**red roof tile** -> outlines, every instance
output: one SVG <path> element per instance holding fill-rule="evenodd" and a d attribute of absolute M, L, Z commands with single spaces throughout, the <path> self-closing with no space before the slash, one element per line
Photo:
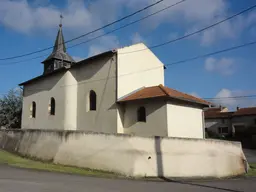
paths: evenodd
<path fill-rule="evenodd" d="M 197 103 L 209 106 L 211 103 L 204 100 L 185 93 L 180 92 L 176 90 L 166 87 L 162 85 L 158 85 L 160 86 L 147 87 L 140 90 L 120 100 L 119 102 L 124 102 L 137 100 L 144 99 L 155 98 L 164 97 L 186 101 L 190 102 Z"/>
<path fill-rule="evenodd" d="M 213 107 L 208 109 L 204 112 L 220 112 L 221 111 L 221 107 Z"/>
<path fill-rule="evenodd" d="M 234 112 L 228 112 L 212 111 L 205 111 L 204 113 L 204 117 L 207 119 L 211 119 L 222 118 L 231 118 Z"/>
<path fill-rule="evenodd" d="M 241 108 L 239 109 L 235 112 L 234 112 L 233 116 L 241 116 L 252 115 L 256 115 L 256 107 L 251 107 L 247 108 Z"/>

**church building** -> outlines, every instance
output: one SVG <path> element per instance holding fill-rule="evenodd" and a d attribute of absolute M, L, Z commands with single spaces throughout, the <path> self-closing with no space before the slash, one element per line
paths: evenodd
<path fill-rule="evenodd" d="M 61 25 L 59 29 L 53 50 L 50 56 L 42 62 L 44 66 L 43 74 L 37 77 L 20 84 L 23 88 L 22 129 L 51 129 L 89 131 L 105 133 L 132 134 L 140 136 L 161 136 L 195 138 L 204 138 L 204 123 L 203 108 L 207 107 L 211 104 L 206 101 L 164 86 L 164 65 L 147 46 L 141 43 L 118 49 L 108 51 L 77 62 L 67 53 Z"/>

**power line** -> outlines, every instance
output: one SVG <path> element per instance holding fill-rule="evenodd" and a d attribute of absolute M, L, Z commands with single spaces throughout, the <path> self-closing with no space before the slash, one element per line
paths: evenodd
<path fill-rule="evenodd" d="M 163 43 L 148 47 L 148 48 L 138 50 L 134 51 L 127 52 L 121 53 L 119 54 L 127 54 L 137 52 L 144 51 L 150 49 L 152 49 L 164 46 L 171 43 L 187 38 L 202 32 L 214 27 L 220 24 L 232 19 L 236 17 L 252 10 L 255 8 L 256 8 L 256 4 L 252 6 L 237 13 L 224 19 L 213 24 L 196 31 L 183 36 L 177 38 Z"/>
<path fill-rule="evenodd" d="M 250 11 L 256 7 L 256 5 L 254 5 L 237 13 L 222 20 L 215 23 L 211 25 L 194 32 L 190 33 L 186 35 L 157 45 L 151 46 L 147 48 L 139 50 L 129 52 L 119 53 L 120 54 L 126 54 L 143 51 L 150 49 L 153 49 L 159 47 L 164 46 L 168 44 L 173 43 L 180 40 L 190 37 L 204 31 L 214 27 L 231 19 L 247 12 Z M 113 32 L 122 28 L 124 28 L 130 25 L 140 21 L 140 19 L 123 26 L 122 26 L 107 33 L 88 40 L 84 42 L 79 43 L 67 48 L 71 48 L 91 41 L 101 37 L 105 35 Z M 141 18 L 142 20 L 148 17 L 156 14 L 160 11 L 161 12 L 162 10 L 159 10 L 159 11 L 147 16 L 143 18 Z M 26 60 L 10 63 L 7 64 L 14 64 L 22 62 L 29 61 L 30 59 Z M 172 7 L 180 3 L 184 2 L 185 1 L 181 1 L 167 7 Z M 45 56 L 44 54 L 43 56 L 39 56 L 31 59 L 31 60 L 39 58 Z M 172 63 L 175 64 L 177 63 Z M 162 9 L 164 10 L 166 9 Z M 194 59 L 196 59 L 195 57 Z M 6 63 L 5 65 L 7 65 Z"/>
<path fill-rule="evenodd" d="M 208 98 L 203 98 L 206 100 L 213 100 L 228 99 L 249 99 L 253 98 L 254 99 L 255 98 L 256 100 L 256 95 L 245 95 L 241 96 L 237 96 L 223 97 Z"/>
<path fill-rule="evenodd" d="M 166 7 L 148 15 L 132 22 L 124 25 L 113 30 L 107 32 L 101 35 L 95 37 L 91 39 L 81 42 L 69 47 L 66 48 L 69 49 L 70 49 L 74 47 L 79 46 L 82 44 L 84 44 L 92 41 L 107 35 L 132 25 L 149 18 L 162 12 L 175 6 L 184 2 L 184 0 L 182 0 L 174 4 L 172 4 Z M 23 60 L 19 61 L 6 63 L 4 64 L 0 64 L 0 66 L 3 65 L 15 64 L 24 62 L 40 58 L 47 56 L 48 56 L 48 54 L 44 54 L 44 55 L 39 56 L 28 59 Z"/>
<path fill-rule="evenodd" d="M 196 60 L 202 58 L 214 55 L 226 52 L 238 49 L 248 46 L 250 46 L 256 44 L 256 41 L 252 41 L 254 42 L 245 43 L 241 45 L 232 47 L 225 49 L 221 50 L 206 54 L 197 56 L 190 58 L 182 60 L 168 64 L 166 64 L 166 66 L 180 64 L 180 63 L 184 63 L 190 61 Z"/>
<path fill-rule="evenodd" d="M 202 98 L 200 99 L 207 100 L 218 100 L 229 99 L 227 100 L 232 99 L 256 99 L 256 95 L 241 95 L 243 96 L 238 96 L 222 97 L 214 97 Z M 0 95 L 6 95 L 9 93 L 1 93 Z M 178 98 L 184 98 L 182 97 L 175 97 Z M 33 89 L 30 91 L 34 90 L 36 89 Z"/>
<path fill-rule="evenodd" d="M 81 38 L 89 35 L 96 32 L 108 27 L 112 25 L 122 21 L 137 14 L 146 10 L 157 5 L 158 4 L 164 1 L 165 0 L 160 0 L 143 8 L 133 13 L 123 17 L 117 20 L 107 24 L 101 27 L 89 32 L 74 38 L 64 42 L 64 43 L 68 43 Z M 51 46 L 51 47 L 46 48 L 36 51 L 20 55 L 4 58 L 0 58 L 0 61 L 14 59 L 23 57 L 31 55 L 37 53 L 45 51 L 53 48 L 55 46 Z M 182 0 L 183 2 L 187 0 Z"/>
<path fill-rule="evenodd" d="M 237 46 L 236 46 L 221 50 L 206 54 L 197 56 L 187 59 L 171 63 L 167 64 L 165 64 L 165 66 L 176 65 L 174 64 L 179 64 L 187 62 L 198 59 L 213 55 L 221 53 L 226 52 L 237 49 L 251 45 L 256 44 L 256 41 L 252 41 L 254 42 L 247 43 Z M 88 83 L 101 81 L 113 78 L 116 78 L 116 76 L 110 76 L 112 77 L 108 77 L 95 80 L 90 80 L 88 81 L 75 84 L 65 85 L 64 85 L 60 87 L 72 86 L 82 84 L 86 84 Z M 140 73 L 152 70 L 154 70 L 162 68 L 164 66 L 159 66 L 155 67 L 149 68 L 145 70 L 141 70 L 136 72 L 132 72 L 120 75 L 117 76 L 120 77 L 121 77 L 137 73 Z"/>

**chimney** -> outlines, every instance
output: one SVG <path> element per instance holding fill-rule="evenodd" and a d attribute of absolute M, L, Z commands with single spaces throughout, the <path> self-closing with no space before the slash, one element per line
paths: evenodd
<path fill-rule="evenodd" d="M 241 108 L 237 106 L 237 111 Z"/>

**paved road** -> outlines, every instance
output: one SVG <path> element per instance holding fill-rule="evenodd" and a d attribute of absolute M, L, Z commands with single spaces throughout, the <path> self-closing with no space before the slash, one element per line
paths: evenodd
<path fill-rule="evenodd" d="M 248 162 L 251 163 L 256 163 L 256 150 L 244 149 L 243 150 Z"/>
<path fill-rule="evenodd" d="M 9 167 L 4 165 L 0 165 L 0 192 L 70 192 L 82 192 L 86 191 L 93 192 L 115 192 L 119 191 L 126 192 L 134 192 L 139 191 L 139 192 L 174 191 L 181 192 L 185 191 L 196 192 L 209 192 L 224 191 L 239 192 L 241 191 L 256 192 L 256 178 L 246 179 L 238 179 L 222 181 L 214 181 L 208 182 L 204 181 L 195 183 L 196 182 L 155 182 L 143 181 L 121 180 L 106 179 L 64 174 L 57 173 L 39 172 L 38 171 L 21 169 Z"/>

